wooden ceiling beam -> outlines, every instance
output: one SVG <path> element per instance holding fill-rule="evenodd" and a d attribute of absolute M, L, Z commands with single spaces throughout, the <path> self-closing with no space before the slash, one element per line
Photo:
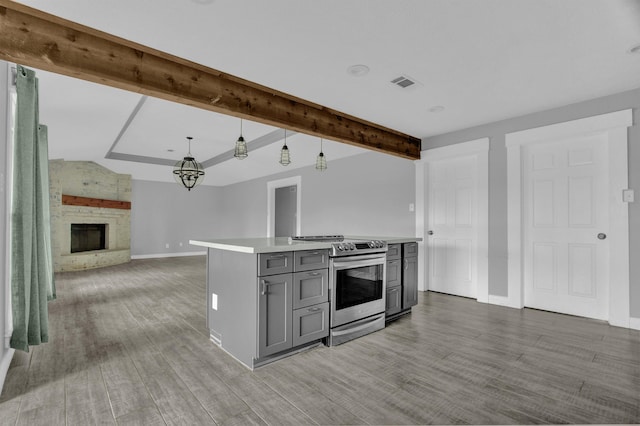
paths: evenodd
<path fill-rule="evenodd" d="M 0 0 L 0 59 L 106 85 L 237 117 L 328 139 L 409 159 L 420 159 L 420 139 L 295 97 L 269 88 L 142 45 L 102 32 L 8 0 Z"/>

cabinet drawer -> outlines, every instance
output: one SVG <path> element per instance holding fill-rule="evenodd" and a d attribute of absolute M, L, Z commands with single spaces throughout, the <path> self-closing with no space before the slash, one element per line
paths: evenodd
<path fill-rule="evenodd" d="M 293 252 L 279 252 L 275 253 L 264 253 L 258 254 L 258 275 L 261 276 L 271 275 L 285 273 L 289 273 L 293 271 Z"/>
<path fill-rule="evenodd" d="M 388 260 L 399 259 L 401 258 L 401 249 L 402 245 L 400 244 L 390 244 L 388 245 L 387 258 Z"/>
<path fill-rule="evenodd" d="M 294 272 L 311 270 L 316 269 L 328 268 L 328 250 L 312 250 L 298 251 L 294 252 Z"/>
<path fill-rule="evenodd" d="M 298 272 L 294 273 L 293 278 L 293 309 L 301 308 L 328 301 L 328 269 L 321 269 L 312 271 Z"/>
<path fill-rule="evenodd" d="M 402 259 L 397 259 L 395 260 L 388 260 L 386 270 L 386 284 L 387 288 L 394 287 L 401 285 L 402 281 Z"/>
<path fill-rule="evenodd" d="M 418 253 L 418 245 L 415 241 L 411 243 L 404 243 L 403 246 L 403 257 L 417 257 Z"/>
<path fill-rule="evenodd" d="M 402 287 L 398 286 L 399 287 L 387 288 L 386 293 L 386 306 L 385 313 L 387 316 L 395 314 L 401 311 L 402 303 L 402 293 L 401 291 Z"/>
<path fill-rule="evenodd" d="M 329 333 L 329 302 L 299 309 L 293 311 L 293 347 L 300 345 L 327 337 Z"/>

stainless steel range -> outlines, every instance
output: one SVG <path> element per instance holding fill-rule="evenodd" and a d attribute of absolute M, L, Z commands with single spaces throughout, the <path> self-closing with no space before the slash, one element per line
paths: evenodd
<path fill-rule="evenodd" d="M 383 328 L 385 324 L 386 280 L 386 262 L 387 242 L 378 240 L 366 240 L 346 239 L 340 235 L 331 236 L 312 236 L 292 237 L 292 240 L 332 242 L 330 252 L 329 283 L 331 307 L 329 345 L 334 346 Z"/>

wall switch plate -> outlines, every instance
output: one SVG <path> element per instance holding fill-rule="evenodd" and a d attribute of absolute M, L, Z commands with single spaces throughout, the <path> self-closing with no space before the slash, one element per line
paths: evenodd
<path fill-rule="evenodd" d="M 626 203 L 634 202 L 634 190 L 632 189 L 627 189 L 623 190 L 623 202 L 628 202 Z"/>
<path fill-rule="evenodd" d="M 414 212 L 415 210 L 415 205 L 414 203 L 410 203 L 409 206 L 409 210 L 410 212 Z"/>
<path fill-rule="evenodd" d="M 213 293 L 212 294 L 211 307 L 213 310 L 217 310 L 218 308 L 218 298 L 217 294 Z"/>
<path fill-rule="evenodd" d="M 165 245 L 165 249 L 166 247 L 167 249 L 170 247 L 169 243 L 166 243 Z"/>

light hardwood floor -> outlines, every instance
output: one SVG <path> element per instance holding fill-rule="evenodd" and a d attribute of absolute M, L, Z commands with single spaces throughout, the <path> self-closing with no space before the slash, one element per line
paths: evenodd
<path fill-rule="evenodd" d="M 528 309 L 518 310 L 483 304 L 467 299 L 433 293 L 422 294 L 412 314 L 389 325 L 386 329 L 334 348 L 316 348 L 250 372 L 210 342 L 205 325 L 205 257 L 136 260 L 128 264 L 93 271 L 57 274 L 58 299 L 50 304 L 51 342 L 31 349 L 29 354 L 16 352 L 0 400 L 0 423 L 37 425 L 68 424 L 228 424 L 436 424 L 593 423 L 640 423 L 640 332 L 608 326 L 601 322 Z"/>

